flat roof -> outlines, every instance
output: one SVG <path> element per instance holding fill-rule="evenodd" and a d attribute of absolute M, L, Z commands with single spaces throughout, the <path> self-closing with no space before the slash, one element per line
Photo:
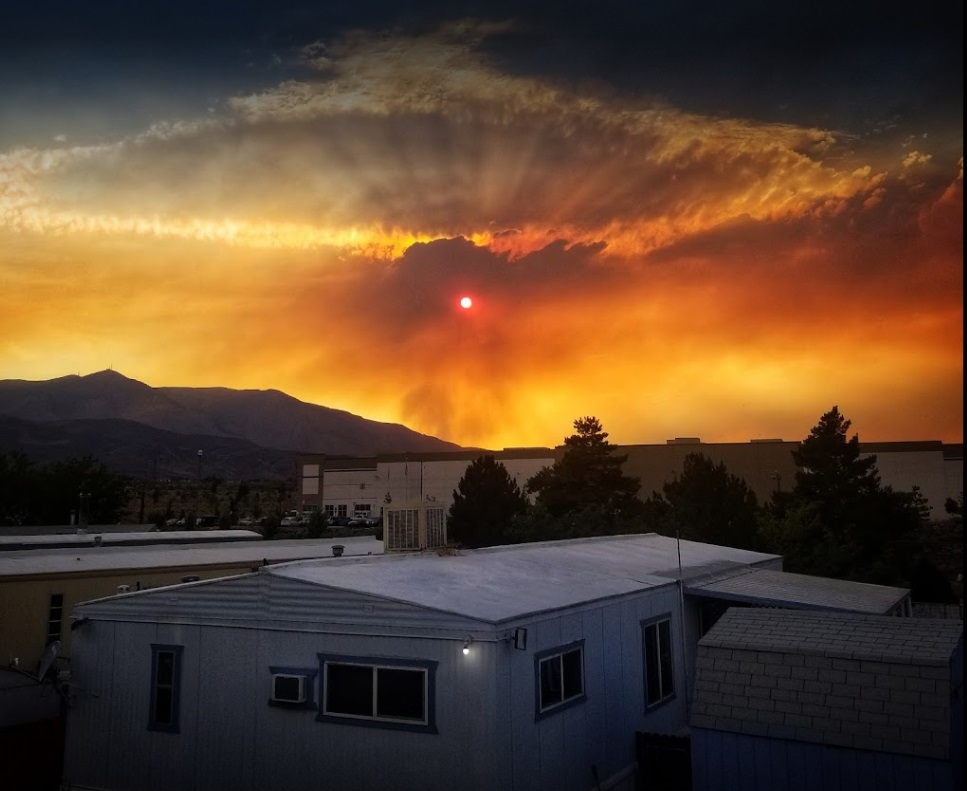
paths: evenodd
<path fill-rule="evenodd" d="M 812 576 L 767 569 L 745 569 L 731 575 L 685 584 L 686 594 L 756 604 L 830 611 L 859 612 L 881 615 L 888 613 L 910 594 L 907 589 Z"/>
<path fill-rule="evenodd" d="M 292 563 L 266 569 L 266 573 L 299 581 L 371 595 L 490 622 L 497 622 L 672 584 L 679 574 L 678 557 L 679 545 L 675 538 L 646 534 L 531 543 L 449 553 L 430 552 L 338 561 Z M 777 563 L 779 556 L 681 540 L 682 575 L 686 578 L 743 567 L 753 563 Z"/>
<path fill-rule="evenodd" d="M 107 546 L 84 548 L 33 549 L 0 554 L 0 581 L 21 576 L 105 573 L 138 569 L 148 570 L 175 567 L 181 569 L 242 565 L 260 565 L 264 562 L 277 563 L 313 558 L 332 557 L 332 545 L 343 545 L 345 555 L 377 555 L 383 553 L 383 544 L 371 535 L 344 538 L 244 541 L 198 544 L 123 546 Z"/>
<path fill-rule="evenodd" d="M 126 531 L 100 532 L 96 530 L 90 530 L 84 533 L 17 535 L 0 536 L 0 552 L 30 549 L 77 548 L 94 547 L 98 538 L 102 546 L 213 543 L 236 541 L 262 541 L 262 536 L 258 532 L 241 529 L 217 530 L 202 529 L 198 530 L 166 531 Z"/>

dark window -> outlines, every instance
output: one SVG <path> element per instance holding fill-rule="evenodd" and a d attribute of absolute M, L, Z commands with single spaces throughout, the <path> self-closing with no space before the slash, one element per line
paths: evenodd
<path fill-rule="evenodd" d="M 408 660 L 365 660 L 341 661 L 321 656 L 323 677 L 323 699 L 319 719 L 344 721 L 349 723 L 420 729 L 435 732 L 433 717 L 433 680 L 436 663 Z"/>
<path fill-rule="evenodd" d="M 63 594 L 51 594 L 50 599 L 46 642 L 48 645 L 54 641 L 61 638 L 62 631 L 63 609 Z"/>
<path fill-rule="evenodd" d="M 374 668 L 368 666 L 339 664 L 326 665 L 326 713 L 368 717 L 373 717 Z"/>
<path fill-rule="evenodd" d="M 583 666 L 583 643 L 577 644 L 548 652 L 543 652 L 536 657 L 538 672 L 538 716 L 573 703 L 584 699 Z"/>
<path fill-rule="evenodd" d="M 376 673 L 377 680 L 376 717 L 409 720 L 425 722 L 425 681 L 426 675 L 425 671 L 419 671 L 385 668 L 377 668 Z"/>
<path fill-rule="evenodd" d="M 645 675 L 646 708 L 651 707 L 670 699 L 675 696 L 671 630 L 671 621 L 669 617 L 662 617 L 661 619 L 643 624 L 644 671 Z"/>
<path fill-rule="evenodd" d="M 148 729 L 178 733 L 179 729 L 179 706 L 181 653 L 184 647 L 178 646 L 152 645 L 152 666 L 149 723 Z"/>

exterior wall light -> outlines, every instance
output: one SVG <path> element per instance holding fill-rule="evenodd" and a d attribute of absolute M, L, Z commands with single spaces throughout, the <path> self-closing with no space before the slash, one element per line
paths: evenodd
<path fill-rule="evenodd" d="M 465 641 L 463 645 L 462 651 L 464 655 L 468 655 L 470 652 L 470 647 L 473 642 L 472 636 L 468 636 Z"/>

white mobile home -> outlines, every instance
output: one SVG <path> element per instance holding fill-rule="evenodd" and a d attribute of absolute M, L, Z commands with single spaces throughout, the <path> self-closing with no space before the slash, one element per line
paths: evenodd
<path fill-rule="evenodd" d="M 253 574 L 117 596 L 79 605 L 76 612 L 65 780 L 74 788 L 122 789 L 397 789 L 578 790 L 634 787 L 634 732 L 677 733 L 687 727 L 688 671 L 700 633 L 700 611 L 718 581 L 725 597 L 740 597 L 753 604 L 755 594 L 722 585 L 725 579 L 766 573 L 778 588 L 792 581 L 800 592 L 787 606 L 807 606 L 815 592 L 794 575 L 783 581 L 779 557 L 683 541 L 665 537 L 645 535 L 532 544 L 467 552 L 331 559 L 265 566 Z M 854 603 L 883 612 L 902 605 L 906 591 L 858 585 L 851 589 Z"/>

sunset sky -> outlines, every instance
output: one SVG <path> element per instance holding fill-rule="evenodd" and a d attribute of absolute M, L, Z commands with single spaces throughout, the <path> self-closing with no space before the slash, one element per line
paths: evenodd
<path fill-rule="evenodd" d="M 621 445 L 693 435 L 711 442 L 801 438 L 836 403 L 863 440 L 963 439 L 963 6 L 949 0 L 902 6 L 877 2 L 551 2 L 547 0 L 453 2 L 73 2 L 6 7 L 0 32 L 0 379 L 43 379 L 110 368 L 151 385 L 278 389 L 303 400 L 414 428 L 460 444 L 493 448 L 559 444 L 581 415 L 596 415 Z"/>

